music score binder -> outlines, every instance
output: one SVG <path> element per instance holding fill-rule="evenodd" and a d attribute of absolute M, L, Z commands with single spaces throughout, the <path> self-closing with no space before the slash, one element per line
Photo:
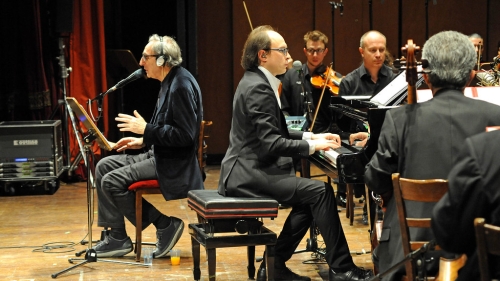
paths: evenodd
<path fill-rule="evenodd" d="M 71 97 L 67 97 L 66 100 L 71 108 L 76 117 L 81 121 L 88 131 L 94 135 L 99 146 L 103 149 L 110 151 L 112 150 L 112 146 L 100 131 L 97 127 L 91 120 L 85 109 L 78 102 L 75 98 Z"/>

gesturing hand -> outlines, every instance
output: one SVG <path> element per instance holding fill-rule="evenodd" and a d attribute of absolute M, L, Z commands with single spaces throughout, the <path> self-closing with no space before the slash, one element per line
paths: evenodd
<path fill-rule="evenodd" d="M 124 122 L 116 126 L 121 129 L 119 130 L 121 131 L 127 131 L 142 135 L 143 135 L 146 127 L 147 122 L 144 119 L 135 109 L 134 111 L 134 116 L 129 115 L 120 113 L 115 119 L 115 120 L 119 122 Z"/>

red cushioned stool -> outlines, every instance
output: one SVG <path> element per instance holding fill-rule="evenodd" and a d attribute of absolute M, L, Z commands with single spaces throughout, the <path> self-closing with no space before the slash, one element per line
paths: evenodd
<path fill-rule="evenodd" d="M 199 223 L 189 223 L 189 232 L 191 236 L 193 261 L 194 267 L 193 271 L 195 280 L 200 280 L 200 244 L 204 246 L 207 252 L 209 281 L 216 281 L 216 248 L 246 246 L 248 261 L 248 277 L 254 280 L 255 268 L 255 245 L 265 245 L 265 257 L 268 276 L 274 276 L 274 264 L 275 246 L 277 239 L 277 235 L 263 225 L 263 218 L 269 218 L 274 219 L 278 213 L 278 203 L 275 199 L 264 198 L 226 197 L 218 194 L 217 190 L 193 190 L 188 192 L 188 206 L 198 214 Z M 230 233 L 234 231 L 234 235 L 215 235 L 219 233 Z M 274 278 L 268 278 L 269 281 Z"/>

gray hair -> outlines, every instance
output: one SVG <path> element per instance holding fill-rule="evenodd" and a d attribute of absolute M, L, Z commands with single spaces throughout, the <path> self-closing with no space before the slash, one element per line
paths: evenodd
<path fill-rule="evenodd" d="M 161 38 L 158 34 L 154 34 L 149 37 L 149 42 L 155 42 L 152 47 L 152 49 L 156 55 L 164 54 L 165 65 L 171 68 L 181 64 L 183 60 L 182 61 L 181 51 L 179 46 L 175 40 L 171 37 L 167 36 L 162 36 Z"/>
<path fill-rule="evenodd" d="M 268 25 L 267 25 L 257 27 L 251 31 L 245 43 L 243 48 L 243 52 L 241 60 L 241 65 L 245 70 L 249 70 L 257 67 L 260 65 L 260 61 L 258 57 L 258 52 L 261 50 L 267 50 L 266 53 L 268 53 L 271 45 L 271 40 L 267 32 L 268 31 L 273 31 L 274 29 Z"/>
<path fill-rule="evenodd" d="M 423 47 L 422 58 L 427 60 L 429 64 L 428 70 L 432 71 L 428 74 L 429 82 L 436 88 L 442 88 L 463 89 L 467 84 L 470 78 L 470 74 L 476 63 L 476 53 L 473 45 L 467 36 L 459 32 L 453 31 L 444 31 L 436 34 L 429 38 Z"/>

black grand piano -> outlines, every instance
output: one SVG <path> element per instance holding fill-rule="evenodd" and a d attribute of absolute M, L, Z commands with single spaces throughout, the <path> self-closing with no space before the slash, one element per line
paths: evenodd
<path fill-rule="evenodd" d="M 402 104 L 407 96 L 407 89 L 406 72 L 401 72 L 383 89 L 376 95 L 372 97 L 356 96 L 332 97 L 330 107 L 337 115 L 343 115 L 342 118 L 348 118 L 353 119 L 364 124 L 368 129 L 370 136 L 364 147 L 355 147 L 343 142 L 341 148 L 333 150 L 316 153 L 311 157 L 316 162 L 326 162 L 319 165 L 323 166 L 328 165 L 330 170 L 336 169 L 336 173 L 338 178 L 339 183 L 352 184 L 364 183 L 363 177 L 365 167 L 377 150 L 378 140 L 384 119 L 386 111 Z M 423 81 L 423 77 L 419 73 L 417 88 Z"/>
<path fill-rule="evenodd" d="M 386 111 L 402 104 L 406 98 L 408 85 L 405 72 L 401 72 L 383 89 L 376 96 L 354 96 L 332 97 L 330 107 L 337 115 L 342 115 L 342 118 L 348 118 L 363 123 L 368 129 L 370 136 L 364 147 L 354 147 L 343 141 L 342 147 L 333 150 L 316 152 L 307 159 L 302 161 L 302 176 L 306 177 L 310 177 L 309 166 L 309 162 L 321 169 L 327 176 L 338 181 L 338 183 L 347 184 L 347 199 L 348 199 L 346 216 L 350 219 L 350 224 L 353 225 L 353 208 L 348 207 L 352 200 L 353 184 L 364 184 L 364 175 L 365 167 L 375 153 L 378 147 L 378 141 L 385 116 Z M 421 73 L 418 76 L 417 89 L 424 80 Z M 374 216 L 370 215 L 372 221 Z"/>

